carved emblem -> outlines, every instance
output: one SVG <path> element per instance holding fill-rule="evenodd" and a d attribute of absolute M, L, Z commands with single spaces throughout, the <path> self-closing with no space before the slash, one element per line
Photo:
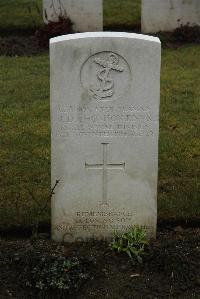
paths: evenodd
<path fill-rule="evenodd" d="M 81 71 L 81 82 L 83 86 L 87 91 L 90 98 L 95 100 L 102 101 L 112 101 L 116 99 L 120 94 L 126 90 L 130 82 L 130 69 L 126 61 L 119 55 L 114 52 L 101 52 L 91 56 L 87 60 L 83 65 Z"/>
<path fill-rule="evenodd" d="M 95 57 L 94 62 L 100 66 L 101 66 L 101 68 L 97 73 L 97 77 L 100 82 L 99 87 L 98 89 L 92 88 L 90 90 L 94 97 L 100 100 L 104 98 L 110 97 L 113 95 L 114 89 L 114 82 L 111 76 L 111 72 L 113 71 L 122 72 L 124 71 L 124 68 L 119 66 L 119 58 L 116 54 L 112 53 L 109 53 L 107 59 L 103 60 L 99 59 L 101 58 L 96 58 Z"/>

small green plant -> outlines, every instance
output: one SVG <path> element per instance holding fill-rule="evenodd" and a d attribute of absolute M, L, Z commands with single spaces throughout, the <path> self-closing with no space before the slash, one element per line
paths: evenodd
<path fill-rule="evenodd" d="M 26 281 L 26 286 L 34 288 L 39 291 L 56 291 L 61 293 L 66 290 L 78 289 L 83 281 L 89 278 L 89 276 L 85 268 L 83 261 L 77 257 L 66 258 L 65 256 L 53 254 L 46 254 L 42 256 L 42 254 L 37 256 L 33 255 L 31 259 L 29 267 L 29 275 L 27 275 L 28 279 Z"/>
<path fill-rule="evenodd" d="M 142 263 L 142 256 L 144 255 L 145 247 L 149 245 L 146 234 L 145 230 L 139 226 L 133 226 L 130 230 L 121 235 L 116 234 L 113 240 L 110 245 L 112 250 L 114 250 L 121 253 L 125 253 L 129 256 L 133 263 L 134 262 Z"/>

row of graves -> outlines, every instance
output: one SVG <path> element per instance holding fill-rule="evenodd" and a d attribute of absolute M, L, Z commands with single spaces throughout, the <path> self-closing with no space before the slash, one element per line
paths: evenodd
<path fill-rule="evenodd" d="M 143 33 L 153 33 L 161 31 L 172 31 L 181 26 L 187 25 L 191 26 L 200 25 L 200 0 L 141 0 L 141 29 Z M 75 32 L 84 32 L 103 31 L 103 0 L 43 0 L 43 16 L 45 23 L 52 21 L 58 21 L 60 17 L 70 17 L 74 25 L 73 28 Z"/>
<path fill-rule="evenodd" d="M 57 241 L 64 242 L 84 241 L 92 239 L 107 240 L 112 238 L 115 232 L 125 232 L 134 225 L 138 225 L 144 228 L 148 233 L 149 238 L 156 238 L 157 208 L 158 136 L 159 131 L 160 55 L 160 41 L 156 38 L 134 34 L 102 32 L 103 28 L 103 9 L 102 0 L 76 1 L 45 1 L 44 3 L 44 19 L 56 21 L 60 16 L 69 15 L 74 25 L 74 30 L 87 32 L 57 37 L 50 40 L 51 80 L 51 102 L 52 158 L 51 162 L 52 186 L 59 181 L 55 194 L 52 200 L 52 238 Z"/>
<path fill-rule="evenodd" d="M 161 44 L 159 39 L 151 36 L 129 33 L 102 32 L 103 28 L 103 11 L 102 0 L 75 1 L 71 0 L 44 0 L 44 22 L 55 21 L 61 16 L 70 15 L 76 31 L 85 31 L 87 32 L 55 37 L 50 42 L 51 80 L 51 122 L 52 158 L 51 163 L 52 187 L 59 181 L 55 194 L 52 200 L 52 235 L 54 240 L 69 242 L 80 240 L 111 238 L 114 232 L 123 232 L 135 225 L 142 227 L 146 230 L 149 238 L 156 238 L 157 212 L 158 141 L 159 137 L 159 109 L 160 85 Z M 171 30 L 180 24 L 185 24 L 189 21 L 200 24 L 200 2 L 195 0 L 142 0 L 142 28 L 144 32 L 154 32 L 160 30 Z"/>

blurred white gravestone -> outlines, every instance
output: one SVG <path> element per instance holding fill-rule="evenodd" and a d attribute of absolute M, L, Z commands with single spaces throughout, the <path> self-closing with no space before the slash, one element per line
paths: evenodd
<path fill-rule="evenodd" d="M 147 230 L 149 237 L 155 237 L 156 233 L 157 211 L 157 190 L 159 115 L 160 74 L 160 42 L 158 38 L 136 34 L 99 32 L 69 35 L 51 39 L 50 46 L 51 72 L 51 113 L 52 135 L 52 187 L 58 179 L 59 183 L 52 201 L 52 239 L 59 241 L 84 241 L 90 238 L 104 239 L 112 237 L 115 231 L 123 232 L 135 225 L 140 225 Z"/>
<path fill-rule="evenodd" d="M 187 25 L 191 26 L 196 25 L 200 25 L 200 0 L 142 0 L 142 33 L 152 33 L 162 31 L 172 31 L 181 26 L 182 25 Z"/>
<path fill-rule="evenodd" d="M 50 21 L 58 21 L 59 17 L 64 17 L 68 16 L 73 23 L 73 30 L 76 32 L 84 32 L 103 31 L 103 7 L 102 0 L 43 0 L 43 14 L 44 22 L 47 23 Z"/>

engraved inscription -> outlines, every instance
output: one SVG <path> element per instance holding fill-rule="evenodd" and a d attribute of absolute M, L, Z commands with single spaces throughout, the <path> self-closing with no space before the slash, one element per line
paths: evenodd
<path fill-rule="evenodd" d="M 157 128 L 158 116 L 154 110 L 146 106 L 99 106 L 91 105 L 87 107 L 71 105 L 64 105 L 57 107 L 57 112 L 55 121 L 56 125 L 56 131 L 54 131 L 55 136 L 58 137 L 65 138 L 69 136 L 84 136 L 97 137 L 95 136 L 104 137 L 149 137 L 156 136 Z"/>
<path fill-rule="evenodd" d="M 130 68 L 128 64 L 125 59 L 116 53 L 104 51 L 104 52 L 97 53 L 88 58 L 81 68 L 81 82 L 83 87 L 87 92 L 88 97 L 93 100 L 96 100 L 100 102 L 112 101 L 117 99 L 121 95 L 128 91 L 130 82 L 131 74 Z"/>
<path fill-rule="evenodd" d="M 113 231 L 117 230 L 126 229 L 130 228 L 133 224 L 135 215 L 136 213 L 131 211 L 123 210 L 116 211 L 110 210 L 106 211 L 79 211 L 75 212 L 74 217 L 74 222 L 72 223 L 63 222 L 55 226 L 53 230 L 61 231 L 70 233 L 79 232 L 89 229 L 93 231 L 104 231 L 112 229 Z"/>
<path fill-rule="evenodd" d="M 115 233 L 129 230 L 133 225 L 138 225 L 146 230 L 147 234 L 151 234 L 154 228 L 150 223 L 146 224 L 137 223 L 136 218 L 137 212 L 129 210 L 129 211 L 125 209 L 121 210 L 107 210 L 105 211 L 92 210 L 90 211 L 80 211 L 74 212 L 73 219 L 70 223 L 64 222 L 59 223 L 53 227 L 53 232 L 57 232 L 61 234 L 63 241 L 65 241 L 69 238 L 75 237 L 76 242 L 77 241 L 82 239 L 82 241 L 86 241 L 87 238 L 91 239 L 92 238 L 102 240 L 105 238 L 105 232 L 111 232 Z M 81 238 L 81 234 L 83 233 L 90 232 L 90 236 Z M 98 238 L 96 233 L 98 232 Z"/>
<path fill-rule="evenodd" d="M 150 225 L 141 225 L 136 223 L 134 219 L 136 215 L 136 212 L 128 211 L 124 210 L 122 211 L 81 211 L 75 212 L 74 218 L 74 222 L 70 224 L 66 222 L 61 223 L 55 226 L 54 230 L 72 233 L 79 232 L 83 230 L 102 231 L 106 231 L 111 229 L 113 231 L 122 230 L 126 230 L 135 225 L 139 225 L 145 229 L 149 230 L 153 227 Z"/>
<path fill-rule="evenodd" d="M 103 231 L 109 230 L 108 231 L 111 229 L 113 232 L 123 230 L 127 230 L 134 226 L 132 225 L 137 225 L 136 223 L 128 224 L 129 225 L 125 224 L 95 224 L 91 225 L 87 224 L 83 224 L 77 225 L 79 224 L 73 225 L 71 225 L 63 223 L 53 228 L 53 230 L 72 232 L 80 232 L 83 230 L 87 230 L 89 226 L 90 228 L 91 226 L 94 231 L 98 230 Z M 153 226 L 142 225 L 138 225 L 142 228 L 148 230 L 152 230 L 153 228 Z"/>
<path fill-rule="evenodd" d="M 108 161 L 108 148 L 109 144 L 107 143 L 102 143 L 103 149 L 103 163 L 99 164 L 91 164 L 85 163 L 85 165 L 86 169 L 91 170 L 102 170 L 103 189 L 103 198 L 101 204 L 102 205 L 108 205 L 107 192 L 107 182 L 108 170 L 124 170 L 125 168 L 125 163 L 113 164 L 109 164 Z"/>

